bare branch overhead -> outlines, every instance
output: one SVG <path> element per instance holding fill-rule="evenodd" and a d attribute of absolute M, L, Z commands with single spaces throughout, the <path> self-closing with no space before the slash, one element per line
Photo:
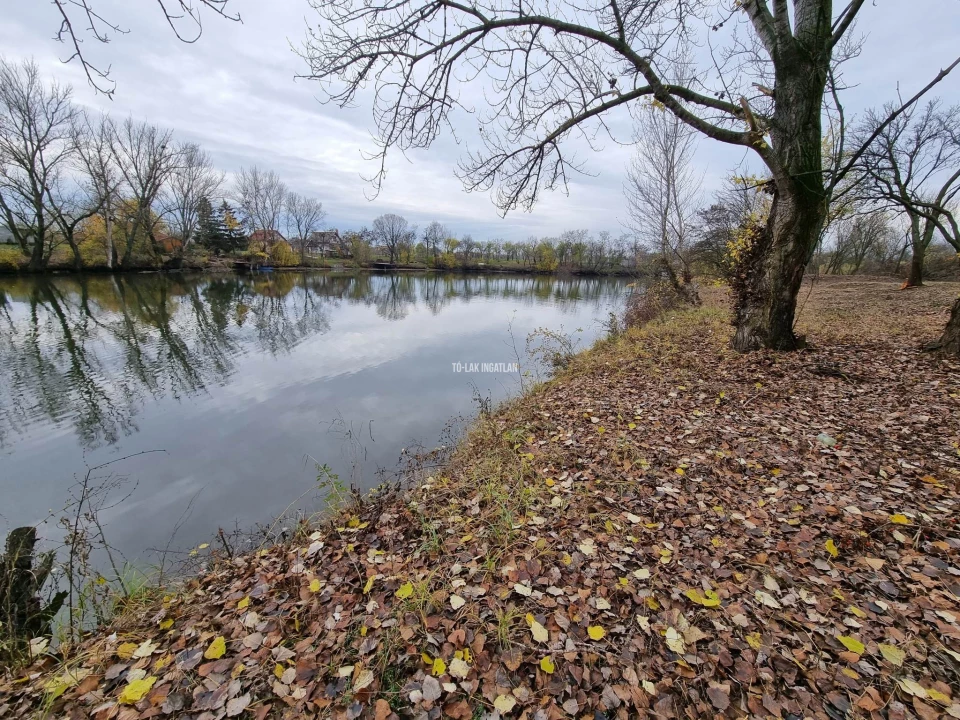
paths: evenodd
<path fill-rule="evenodd" d="M 103 66 L 88 58 L 83 45 L 84 39 L 89 38 L 103 44 L 109 43 L 113 35 L 128 33 L 119 23 L 108 19 L 97 11 L 95 0 L 52 0 L 60 19 L 60 25 L 53 39 L 70 46 L 71 53 L 63 62 L 68 63 L 75 60 L 80 63 L 90 85 L 98 92 L 113 97 L 117 83 L 110 77 L 111 65 Z M 194 43 L 201 37 L 203 30 L 203 19 L 201 11 L 205 9 L 231 21 L 241 21 L 240 14 L 227 11 L 230 0 L 155 0 L 161 11 L 163 17 L 180 42 Z"/>

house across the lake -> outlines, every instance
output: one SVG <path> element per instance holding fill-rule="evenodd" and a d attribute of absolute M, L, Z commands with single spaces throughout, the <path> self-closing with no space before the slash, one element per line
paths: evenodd
<path fill-rule="evenodd" d="M 318 231 L 311 233 L 306 242 L 306 252 L 311 255 L 323 257 L 339 255 L 341 250 L 342 241 L 338 230 L 334 229 L 332 230 Z"/>
<path fill-rule="evenodd" d="M 249 237 L 249 245 L 251 249 L 255 249 L 263 251 L 267 251 L 277 243 L 287 240 L 279 231 L 271 229 L 272 230 L 255 230 Z"/>

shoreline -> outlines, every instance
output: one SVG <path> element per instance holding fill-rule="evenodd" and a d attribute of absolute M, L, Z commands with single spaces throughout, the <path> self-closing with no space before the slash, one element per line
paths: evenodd
<path fill-rule="evenodd" d="M 800 320 L 812 347 L 798 353 L 737 355 L 728 349 L 728 304 L 721 290 L 707 289 L 704 306 L 597 343 L 556 376 L 473 423 L 441 469 L 417 472 L 412 487 L 359 498 L 333 518 L 262 551 L 223 560 L 167 596 L 146 599 L 74 648 L 68 671 L 51 655 L 0 684 L 0 718 L 26 716 L 42 704 L 60 714 L 89 713 L 99 718 L 196 715 L 280 718 L 319 713 L 330 717 L 474 717 L 477 711 L 506 717 L 629 716 L 833 715 L 901 707 L 920 714 L 960 710 L 948 667 L 960 670 L 959 584 L 948 568 L 960 569 L 960 458 L 960 366 L 918 351 L 922 340 L 940 328 L 956 285 L 896 295 L 894 283 L 862 282 L 841 294 L 815 288 Z M 57 677 L 63 688 L 51 702 L 45 689 Z"/>
<path fill-rule="evenodd" d="M 454 268 L 435 268 L 400 264 L 388 267 L 377 267 L 371 264 L 358 267 L 345 265 L 341 267 L 301 265 L 289 266 L 273 266 L 267 271 L 242 271 L 226 265 L 184 266 L 176 268 L 152 267 L 108 268 L 101 266 L 84 267 L 81 271 L 68 267 L 39 270 L 0 268 L 0 277 L 52 277 L 78 275 L 118 275 L 200 273 L 221 274 L 234 273 L 242 276 L 261 274 L 268 272 L 332 272 L 350 274 L 363 272 L 378 273 L 406 272 L 489 275 L 527 275 L 549 277 L 643 277 L 644 273 L 631 270 L 614 271 L 610 272 L 602 271 L 574 270 L 543 271 L 532 268 L 508 268 L 473 266 Z"/>

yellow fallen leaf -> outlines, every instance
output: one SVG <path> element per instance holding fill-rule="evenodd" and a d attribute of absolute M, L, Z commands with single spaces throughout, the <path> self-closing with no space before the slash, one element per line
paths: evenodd
<path fill-rule="evenodd" d="M 866 618 L 867 614 L 862 610 L 852 605 L 848 607 L 848 611 L 859 618 Z"/>
<path fill-rule="evenodd" d="M 148 657 L 158 648 L 151 640 L 146 640 L 138 646 L 137 650 L 133 654 L 133 658 L 141 659 Z"/>
<path fill-rule="evenodd" d="M 906 525 L 910 524 L 910 520 L 905 515 L 901 514 L 895 514 L 890 516 L 890 522 L 896 524 L 902 525 Z"/>
<path fill-rule="evenodd" d="M 315 593 L 319 592 L 321 588 L 321 583 L 319 579 L 314 579 L 309 583 L 309 588 L 310 592 Z"/>
<path fill-rule="evenodd" d="M 238 602 L 237 607 L 240 610 L 246 609 L 250 603 L 250 597 L 248 596 L 242 599 Z"/>
<path fill-rule="evenodd" d="M 905 659 L 905 652 L 901 648 L 887 644 L 878 644 L 878 647 L 885 660 L 896 667 L 901 667 Z"/>
<path fill-rule="evenodd" d="M 116 653 L 118 657 L 124 660 L 129 660 L 140 645 L 133 643 L 123 643 L 117 648 Z"/>
<path fill-rule="evenodd" d="M 171 617 L 162 621 L 159 626 L 161 630 L 166 630 L 172 627 L 174 623 L 174 621 Z"/>
<path fill-rule="evenodd" d="M 545 627 L 530 616 L 529 617 L 528 624 L 529 624 L 532 636 L 536 642 L 544 643 L 549 641 L 549 634 Z"/>
<path fill-rule="evenodd" d="M 223 636 L 217 636 L 211 643 L 204 654 L 204 659 L 213 660 L 221 658 L 225 653 L 226 648 L 225 644 L 225 640 Z"/>
<path fill-rule="evenodd" d="M 556 668 L 552 658 L 548 656 L 541 659 L 539 664 L 542 671 L 548 674 L 553 674 Z"/>
<path fill-rule="evenodd" d="M 761 649 L 762 643 L 762 637 L 759 632 L 755 632 L 747 635 L 745 638 L 748 644 L 752 649 L 757 650 Z"/>
<path fill-rule="evenodd" d="M 914 680 L 910 679 L 902 679 L 897 682 L 904 692 L 922 699 L 928 698 L 928 694 L 927 690 Z"/>
<path fill-rule="evenodd" d="M 398 589 L 395 594 L 396 597 L 401 600 L 409 598 L 413 592 L 413 584 L 409 581 L 401 585 Z"/>
<path fill-rule="evenodd" d="M 673 627 L 668 627 L 665 634 L 666 644 L 672 651 L 680 655 L 684 654 L 685 650 L 685 643 L 683 638 L 677 630 Z"/>
<path fill-rule="evenodd" d="M 151 689 L 156 682 L 158 678 L 154 676 L 150 676 L 144 678 L 131 681 L 127 686 L 125 686 L 119 697 L 119 702 L 125 704 L 134 704 L 142 700 Z"/>
<path fill-rule="evenodd" d="M 721 603 L 716 591 L 709 590 L 704 594 L 697 589 L 690 589 L 684 593 L 686 597 L 692 601 L 705 607 L 718 607 Z"/>
<path fill-rule="evenodd" d="M 374 672 L 367 668 L 363 668 L 357 675 L 354 681 L 352 689 L 355 692 L 362 690 L 370 685 L 374 682 L 375 678 Z"/>
<path fill-rule="evenodd" d="M 826 549 L 832 557 L 836 558 L 839 555 L 839 551 L 835 544 L 834 540 L 831 538 L 826 541 L 825 546 Z"/>
<path fill-rule="evenodd" d="M 851 636 L 838 636 L 838 640 L 850 651 L 859 655 L 864 653 L 865 647 L 863 643 Z"/>
<path fill-rule="evenodd" d="M 512 695 L 499 695 L 494 701 L 494 707 L 502 714 L 507 714 L 511 712 L 517 702 Z"/>
<path fill-rule="evenodd" d="M 364 594 L 368 594 L 372 588 L 375 581 L 375 576 L 370 576 L 367 580 L 364 586 L 363 591 Z"/>
<path fill-rule="evenodd" d="M 443 675 L 446 671 L 446 664 L 442 658 L 436 658 L 433 663 L 432 670 L 432 674 L 437 677 Z"/>
<path fill-rule="evenodd" d="M 463 658 L 454 658 L 449 665 L 449 673 L 452 677 L 460 679 L 466 679 L 470 672 L 470 666 Z"/>
<path fill-rule="evenodd" d="M 588 626 L 588 634 L 591 639 L 598 641 L 605 637 L 606 633 L 603 627 L 594 625 L 596 626 Z"/>
<path fill-rule="evenodd" d="M 926 689 L 929 698 L 945 706 L 951 706 L 951 697 L 931 687 Z"/>

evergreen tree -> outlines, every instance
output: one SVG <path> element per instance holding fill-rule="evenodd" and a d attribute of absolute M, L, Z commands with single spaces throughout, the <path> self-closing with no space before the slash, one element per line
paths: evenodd
<path fill-rule="evenodd" d="M 198 241 L 217 255 L 233 252 L 245 248 L 247 241 L 233 212 L 228 203 L 224 200 L 219 208 L 213 209 L 209 199 L 205 198 L 200 201 L 198 209 L 199 221 Z"/>
<path fill-rule="evenodd" d="M 221 225 L 223 229 L 225 248 L 228 252 L 247 249 L 248 239 L 244 233 L 241 224 L 233 210 L 228 203 L 224 199 L 219 210 Z"/>

